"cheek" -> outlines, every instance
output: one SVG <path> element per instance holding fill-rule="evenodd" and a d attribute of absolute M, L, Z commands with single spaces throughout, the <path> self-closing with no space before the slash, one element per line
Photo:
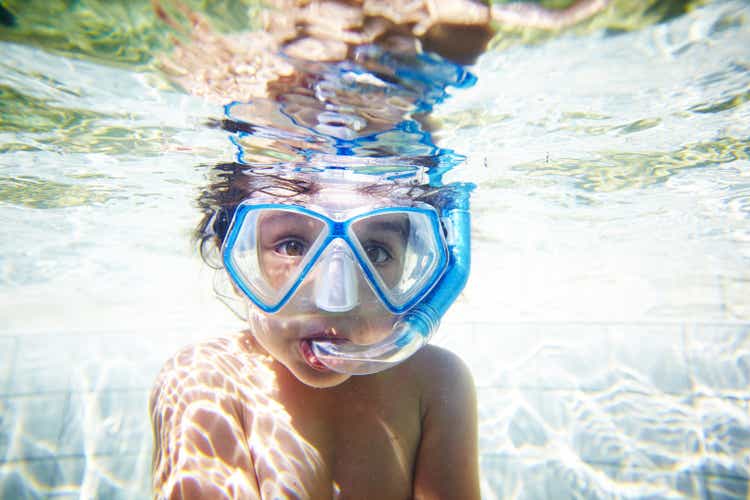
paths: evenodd
<path fill-rule="evenodd" d="M 378 342 L 389 336 L 392 332 L 393 326 L 397 319 L 397 317 L 389 313 L 385 313 L 378 304 L 370 310 L 366 308 L 361 308 L 358 314 L 353 315 L 340 325 L 348 333 L 347 337 L 353 342 L 357 344 L 373 344 Z"/>
<path fill-rule="evenodd" d="M 268 315 L 253 308 L 248 323 L 251 332 L 258 342 L 274 357 L 284 354 L 285 345 L 293 335 L 292 326 L 289 321 L 285 321 L 282 316 Z"/>
<path fill-rule="evenodd" d="M 393 262 L 388 265 L 383 267 L 379 269 L 379 273 L 381 277 L 385 283 L 390 289 L 397 285 L 401 278 L 403 271 L 403 267 L 402 263 L 398 262 Z"/>
<path fill-rule="evenodd" d="M 274 289 L 278 290 L 288 282 L 292 273 L 294 273 L 299 264 L 299 259 L 288 258 L 275 255 L 271 252 L 263 251 L 260 257 L 260 265 L 261 271 L 266 282 Z"/>

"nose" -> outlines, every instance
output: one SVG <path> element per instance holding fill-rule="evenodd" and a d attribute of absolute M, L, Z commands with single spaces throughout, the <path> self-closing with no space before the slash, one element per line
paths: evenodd
<path fill-rule="evenodd" d="M 320 269 L 315 282 L 314 289 L 315 302 L 318 308 L 330 312 L 347 312 L 359 304 L 358 290 L 357 265 L 351 252 L 342 240 L 337 240 L 331 243 L 331 247 L 326 251 L 319 264 Z"/>

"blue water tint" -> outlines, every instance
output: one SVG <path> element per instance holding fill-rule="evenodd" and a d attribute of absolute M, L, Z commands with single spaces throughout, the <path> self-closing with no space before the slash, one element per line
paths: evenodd
<path fill-rule="evenodd" d="M 375 174 L 385 174 L 388 179 L 412 177 L 425 172 L 432 184 L 439 185 L 443 174 L 462 162 L 466 156 L 435 144 L 431 134 L 416 117 L 424 115 L 448 97 L 447 87 L 465 88 L 472 86 L 477 78 L 462 67 L 431 54 L 399 55 L 389 53 L 376 46 L 358 47 L 351 61 L 324 63 L 290 60 L 300 73 L 298 85 L 285 86 L 278 96 L 246 103 L 234 102 L 225 106 L 225 119 L 221 123 L 222 128 L 233 133 L 230 139 L 237 149 L 235 161 L 250 167 L 276 166 L 299 171 L 320 171 L 345 168 Z M 257 120 L 267 118 L 252 110 L 275 107 L 286 120 L 270 126 Z M 273 147 L 262 152 L 252 149 L 259 140 L 272 140 Z M 306 98 L 314 94 L 318 100 L 297 102 L 297 96 Z M 364 106 L 368 100 L 374 104 L 369 109 Z M 354 106 L 351 102 L 360 102 L 363 106 Z"/>

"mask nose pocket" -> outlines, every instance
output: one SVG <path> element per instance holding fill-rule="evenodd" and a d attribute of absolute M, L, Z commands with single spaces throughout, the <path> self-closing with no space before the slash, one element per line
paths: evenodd
<path fill-rule="evenodd" d="M 314 290 L 315 303 L 319 309 L 331 312 L 344 312 L 349 311 L 359 304 L 358 289 L 357 264 L 351 252 L 343 241 L 339 240 L 332 243 L 332 248 L 326 251 L 319 264 L 319 271 L 315 281 Z"/>

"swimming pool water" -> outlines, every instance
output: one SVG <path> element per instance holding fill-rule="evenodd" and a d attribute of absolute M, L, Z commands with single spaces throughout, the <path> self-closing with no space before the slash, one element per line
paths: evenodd
<path fill-rule="evenodd" d="M 474 271 L 467 290 L 446 319 L 436 342 L 455 350 L 471 365 L 479 389 L 482 480 L 484 498 L 745 498 L 750 470 L 750 149 L 750 7 L 745 1 L 714 1 L 660 24 L 646 24 L 633 31 L 601 30 L 570 32 L 530 45 L 515 44 L 486 53 L 472 70 L 478 79 L 474 88 L 457 90 L 434 113 L 444 126 L 433 137 L 440 146 L 467 155 L 467 161 L 447 174 L 447 180 L 474 181 Z M 148 498 L 151 440 L 146 408 L 147 393 L 161 362 L 179 346 L 242 326 L 212 297 L 212 273 L 202 265 L 189 239 L 198 216 L 194 200 L 207 175 L 204 165 L 236 153 L 223 131 L 204 127 L 206 120 L 222 115 L 216 105 L 177 92 L 151 73 L 45 51 L 17 41 L 0 43 L 0 222 L 0 387 L 0 498 Z"/>

